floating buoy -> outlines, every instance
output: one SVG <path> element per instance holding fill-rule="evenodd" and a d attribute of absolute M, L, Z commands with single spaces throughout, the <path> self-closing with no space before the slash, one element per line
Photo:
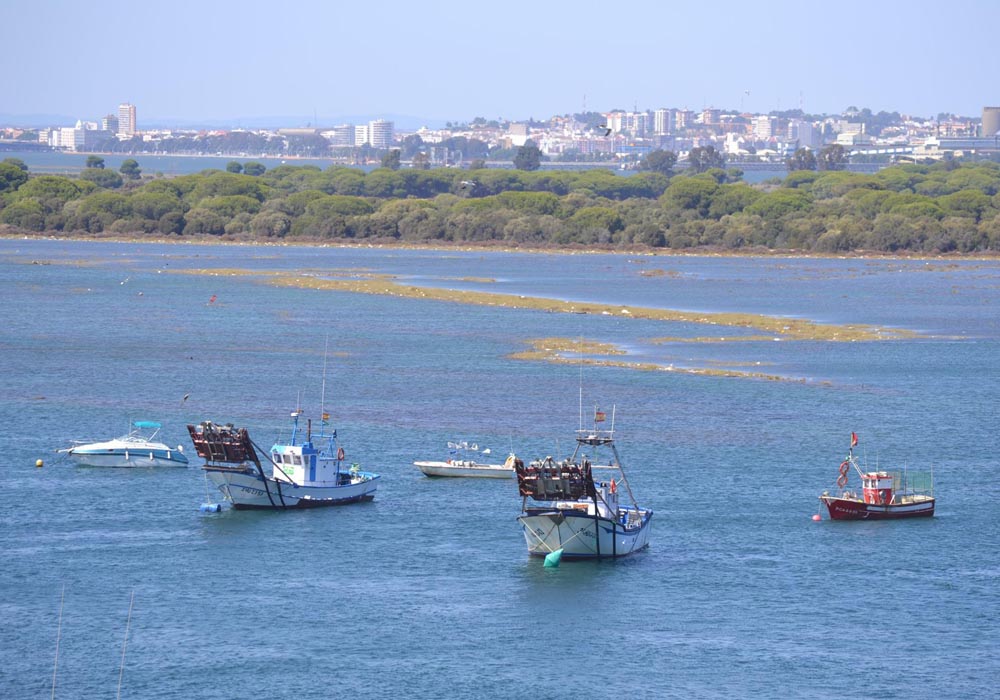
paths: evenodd
<path fill-rule="evenodd" d="M 558 567 L 560 563 L 563 550 L 560 548 L 546 555 L 544 561 L 544 567 L 549 567 L 551 568 Z"/>
<path fill-rule="evenodd" d="M 42 459 L 37 459 L 35 463 L 36 468 L 40 468 L 44 466 L 44 463 Z"/>
<path fill-rule="evenodd" d="M 822 518 L 821 517 L 819 514 L 815 514 L 812 516 L 812 520 L 815 521 L 821 521 Z"/>
<path fill-rule="evenodd" d="M 217 503 L 204 503 L 199 507 L 200 512 L 213 513 L 217 512 L 221 512 L 222 508 L 221 504 Z"/>

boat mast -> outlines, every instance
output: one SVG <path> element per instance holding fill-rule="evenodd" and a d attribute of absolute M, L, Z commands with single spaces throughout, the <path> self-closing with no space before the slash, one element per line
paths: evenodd
<path fill-rule="evenodd" d="M 56 681 L 58 662 L 59 650 L 59 646 L 61 638 L 61 629 L 65 592 L 65 582 L 62 588 L 60 607 L 57 630 L 57 635 L 52 685 L 51 698 L 54 700 L 55 694 Z"/>
<path fill-rule="evenodd" d="M 120 700 L 121 694 L 121 688 L 123 676 L 126 650 L 134 599 L 134 588 L 131 595 L 126 627 L 125 636 L 123 643 L 122 655 L 120 667 L 120 672 L 118 684 L 117 695 L 118 700 Z"/>
<path fill-rule="evenodd" d="M 321 390 L 321 398 L 320 411 L 322 422 L 325 426 L 326 421 L 325 404 L 325 387 L 326 383 L 327 361 L 328 353 L 329 337 L 327 334 L 324 352 L 324 357 Z"/>

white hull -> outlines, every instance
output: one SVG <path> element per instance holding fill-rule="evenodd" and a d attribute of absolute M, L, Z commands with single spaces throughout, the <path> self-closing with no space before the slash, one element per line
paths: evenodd
<path fill-rule="evenodd" d="M 219 488 L 225 498 L 237 509 L 270 509 L 315 507 L 339 505 L 373 499 L 380 476 L 364 472 L 353 474 L 349 483 L 340 484 L 299 486 L 271 477 L 263 480 L 255 469 L 223 469 L 206 467 L 205 470 L 209 480 Z"/>
<path fill-rule="evenodd" d="M 188 463 L 187 457 L 177 450 L 170 450 L 161 445 L 151 449 L 147 448 L 143 449 L 134 447 L 126 450 L 118 448 L 96 448 L 88 446 L 66 450 L 69 457 L 79 466 L 127 468 L 152 467 L 186 467 Z"/>
<path fill-rule="evenodd" d="M 518 519 L 522 526 L 529 553 L 536 556 L 544 556 L 559 549 L 563 550 L 562 558 L 609 558 L 625 556 L 641 550 L 648 546 L 652 512 L 629 509 L 630 519 L 636 523 L 626 527 L 620 522 L 601 517 L 596 517 L 583 511 L 566 509 L 555 509 L 539 513 L 521 515 Z"/>
<path fill-rule="evenodd" d="M 514 470 L 503 465 L 493 464 L 484 464 L 467 461 L 444 462 L 434 461 L 413 462 L 425 475 L 436 477 L 470 477 L 512 479 L 515 475 Z"/>

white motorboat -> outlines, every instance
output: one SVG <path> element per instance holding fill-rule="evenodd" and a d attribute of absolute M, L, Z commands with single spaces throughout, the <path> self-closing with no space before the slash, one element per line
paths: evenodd
<path fill-rule="evenodd" d="M 110 440 L 77 445 L 58 451 L 66 454 L 80 466 L 103 467 L 186 467 L 189 459 L 184 455 L 182 446 L 170 447 L 156 439 L 162 426 L 159 422 L 149 421 L 136 421 L 132 423 L 133 429 L 126 435 Z"/>
<path fill-rule="evenodd" d="M 477 444 L 470 445 L 466 442 L 456 443 L 449 441 L 448 445 L 451 456 L 444 461 L 417 461 L 413 463 L 427 476 L 436 477 L 472 477 L 509 479 L 514 477 L 515 473 L 512 466 L 505 464 L 500 464 L 480 462 L 469 456 L 468 452 L 476 452 L 483 455 L 488 455 L 492 452 L 487 448 L 480 451 Z"/>

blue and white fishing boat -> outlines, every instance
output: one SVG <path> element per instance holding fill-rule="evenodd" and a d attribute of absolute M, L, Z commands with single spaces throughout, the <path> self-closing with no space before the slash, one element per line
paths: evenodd
<path fill-rule="evenodd" d="M 279 509 L 330 506 L 373 500 L 381 475 L 361 470 L 358 464 L 347 464 L 344 449 L 337 441 L 337 431 L 312 433 L 311 420 L 307 419 L 304 437 L 298 424 L 303 411 L 297 409 L 291 413 L 293 424 L 291 436 L 287 442 L 277 442 L 268 450 L 262 449 L 252 441 L 246 428 L 235 428 L 232 424 L 220 425 L 208 421 L 187 426 L 198 455 L 205 460 L 203 469 L 207 477 L 236 509 Z M 323 413 L 323 427 L 328 416 Z"/>
<path fill-rule="evenodd" d="M 603 412 L 595 411 L 595 429 L 577 431 L 575 450 L 570 458 L 558 461 L 550 457 L 533 461 L 527 466 L 513 454 L 507 461 L 515 470 L 522 499 L 522 512 L 519 518 L 530 555 L 571 559 L 616 558 L 640 551 L 648 546 L 653 512 L 637 504 L 625 475 L 614 440 L 614 417 L 611 430 L 596 429 L 596 425 L 606 419 Z M 605 465 L 598 462 L 600 449 L 611 450 Z M 624 491 L 630 503 L 622 503 L 619 499 Z M 583 449 L 592 449 L 591 455 L 583 454 Z"/>
<path fill-rule="evenodd" d="M 110 440 L 77 445 L 57 451 L 66 454 L 80 466 L 104 467 L 187 467 L 188 459 L 183 453 L 183 446 L 171 448 L 156 438 L 162 426 L 159 422 L 141 420 L 133 422 L 131 431 L 124 436 Z"/>

